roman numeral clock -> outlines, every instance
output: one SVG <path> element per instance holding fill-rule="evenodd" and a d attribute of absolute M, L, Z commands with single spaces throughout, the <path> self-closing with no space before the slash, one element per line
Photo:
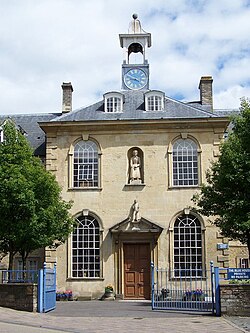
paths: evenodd
<path fill-rule="evenodd" d="M 132 90 L 149 89 L 149 66 L 148 62 L 145 57 L 145 53 L 147 48 L 151 46 L 151 34 L 146 32 L 141 28 L 141 24 L 137 17 L 137 14 L 133 14 L 133 19 L 129 27 L 129 32 L 126 34 L 119 34 L 121 48 L 122 47 L 125 51 L 125 58 L 122 65 L 122 90 Z M 130 63 L 130 56 L 134 53 L 142 53 L 142 63 Z"/>
<path fill-rule="evenodd" d="M 141 67 L 138 67 L 130 69 L 124 74 L 124 82 L 127 88 L 136 90 L 138 89 L 142 89 L 147 85 L 148 81 L 148 76 L 145 71 L 140 68 Z"/>

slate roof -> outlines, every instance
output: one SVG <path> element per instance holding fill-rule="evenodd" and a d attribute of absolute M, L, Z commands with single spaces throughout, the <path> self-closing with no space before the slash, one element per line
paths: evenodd
<path fill-rule="evenodd" d="M 231 114 L 239 112 L 236 110 L 214 110 L 213 112 L 209 111 L 209 106 L 202 105 L 198 102 L 183 103 L 165 96 L 164 111 L 145 111 L 145 102 L 144 95 L 146 91 L 140 90 L 142 91 L 122 91 L 124 98 L 123 112 L 117 113 L 104 112 L 104 99 L 98 102 L 89 106 L 75 110 L 69 113 L 63 114 L 59 113 L 37 114 L 4 115 L 0 116 L 0 124 L 7 118 L 11 118 L 17 126 L 20 126 L 25 132 L 27 138 L 34 150 L 34 154 L 40 156 L 45 156 L 45 134 L 38 123 L 46 123 L 50 122 L 54 123 L 92 121 L 139 120 L 176 119 L 187 119 L 222 118 L 228 118 Z"/>
<path fill-rule="evenodd" d="M 226 109 L 216 109 L 212 112 L 215 112 L 213 113 L 220 117 L 229 117 L 233 115 L 239 114 L 239 109 L 230 109 L 232 110 Z"/>
<path fill-rule="evenodd" d="M 66 114 L 64 114 L 51 120 L 51 122 L 92 121 L 98 120 L 102 121 L 109 120 L 136 120 L 171 119 L 183 119 L 206 118 L 210 118 L 219 117 L 219 114 L 209 111 L 207 106 L 203 106 L 197 102 L 193 103 L 183 103 L 167 97 L 165 98 L 164 109 L 163 111 L 145 111 L 144 95 L 146 91 L 123 91 L 122 93 L 124 96 L 123 112 L 118 113 L 104 112 L 104 99 L 90 106 L 78 109 Z"/>
<path fill-rule="evenodd" d="M 0 125 L 5 119 L 9 118 L 13 120 L 17 126 L 19 126 L 25 131 L 26 135 L 27 138 L 31 145 L 34 150 L 34 154 L 37 156 L 45 156 L 45 134 L 38 124 L 38 122 L 47 122 L 61 114 L 54 114 L 50 113 L 52 114 L 30 114 L 10 115 L 0 116 Z"/>

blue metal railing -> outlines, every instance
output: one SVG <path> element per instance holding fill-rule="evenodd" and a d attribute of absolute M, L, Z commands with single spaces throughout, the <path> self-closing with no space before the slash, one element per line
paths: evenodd
<path fill-rule="evenodd" d="M 214 297 L 211 270 L 194 269 L 190 270 L 178 270 L 162 269 L 155 267 L 153 263 L 151 263 L 151 270 L 152 274 L 151 277 L 152 287 L 151 291 L 152 309 L 173 310 L 209 312 L 213 312 L 215 307 L 214 302 Z"/>
<path fill-rule="evenodd" d="M 152 309 L 178 310 L 209 311 L 217 316 L 221 316 L 221 308 L 220 283 L 223 281 L 228 283 L 232 279 L 248 279 L 250 275 L 250 269 L 230 268 L 214 267 L 212 260 L 210 263 L 210 272 L 197 270 L 197 272 L 194 277 L 192 271 L 188 270 L 183 272 L 167 269 L 160 269 L 156 267 L 151 262 L 151 276 L 152 288 L 151 293 L 152 305 Z"/>
<path fill-rule="evenodd" d="M 55 309 L 56 305 L 56 263 L 53 268 L 47 268 L 45 262 L 43 269 L 37 270 L 5 270 L 1 271 L 1 282 L 5 284 L 10 283 L 38 283 L 38 295 L 37 304 L 38 312 L 46 312 Z"/>
<path fill-rule="evenodd" d="M 38 270 L 3 270 L 2 273 L 2 283 L 37 283 L 38 281 Z"/>

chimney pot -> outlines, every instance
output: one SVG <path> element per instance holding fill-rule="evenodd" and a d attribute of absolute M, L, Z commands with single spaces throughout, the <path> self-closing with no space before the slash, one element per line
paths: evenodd
<path fill-rule="evenodd" d="M 63 92 L 62 111 L 62 113 L 67 113 L 72 111 L 72 96 L 73 88 L 71 82 L 65 83 L 64 81 L 62 85 L 62 87 L 61 85 Z"/>

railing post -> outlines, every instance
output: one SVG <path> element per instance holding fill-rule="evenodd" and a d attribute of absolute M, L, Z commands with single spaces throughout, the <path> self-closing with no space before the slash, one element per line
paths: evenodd
<path fill-rule="evenodd" d="M 151 305 L 153 311 L 154 309 L 154 264 L 155 263 L 151 262 Z"/>
<path fill-rule="evenodd" d="M 57 263 L 54 263 L 54 301 L 56 305 L 56 277 Z"/>
<path fill-rule="evenodd" d="M 219 267 L 215 267 L 214 269 L 215 283 L 215 304 L 216 316 L 221 316 L 221 305 L 220 294 L 220 290 L 219 279 L 220 281 L 219 274 Z"/>
<path fill-rule="evenodd" d="M 37 311 L 40 313 L 44 312 L 43 311 L 43 269 L 40 269 L 38 273 L 38 298 Z"/>
<path fill-rule="evenodd" d="M 43 312 L 45 312 L 46 306 L 46 262 L 44 262 L 43 267 Z"/>
<path fill-rule="evenodd" d="M 6 283 L 6 279 L 7 281 L 6 276 L 6 271 L 2 271 L 2 281 L 1 279 L 2 283 Z"/>
<path fill-rule="evenodd" d="M 56 289 L 56 273 L 57 263 L 54 263 L 54 286 Z"/>
<path fill-rule="evenodd" d="M 211 281 L 211 286 L 212 302 L 212 312 L 214 315 L 215 311 L 215 299 L 214 284 L 214 265 L 213 261 L 210 261 L 210 265 Z"/>

